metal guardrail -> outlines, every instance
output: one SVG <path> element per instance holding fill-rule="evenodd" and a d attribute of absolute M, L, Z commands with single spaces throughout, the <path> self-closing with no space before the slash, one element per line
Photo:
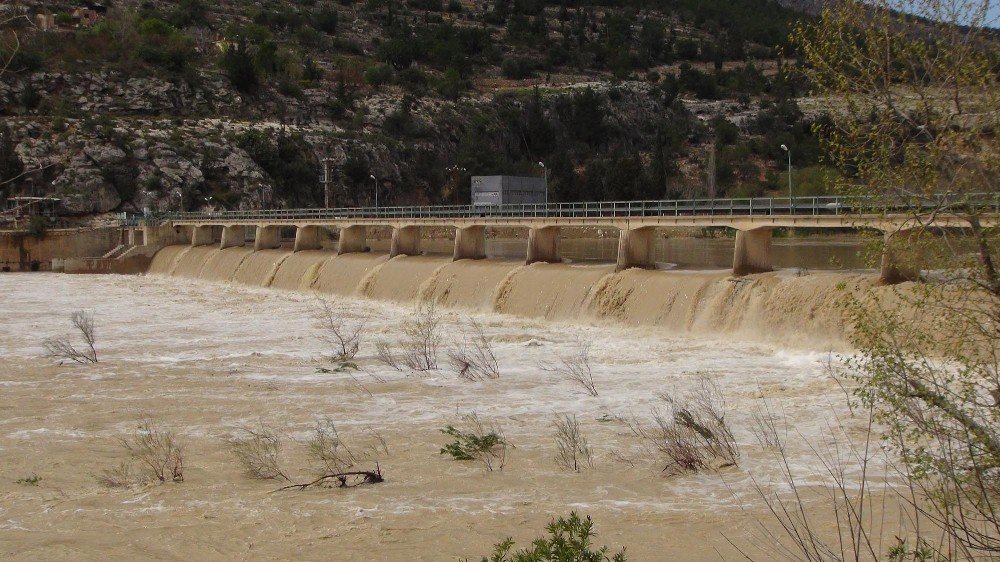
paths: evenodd
<path fill-rule="evenodd" d="M 270 221 L 378 219 L 529 218 L 598 218 L 716 216 L 815 216 L 844 215 L 875 205 L 875 199 L 833 196 L 814 197 L 718 199 L 556 203 L 548 204 L 407 206 L 335 208 L 240 210 L 165 213 L 145 216 L 122 213 L 118 222 L 123 226 L 137 226 L 169 221 Z M 955 204 L 1000 214 L 1000 193 L 965 195 Z M 897 205 L 887 205 L 881 200 L 878 205 L 879 210 L 906 212 L 940 209 L 945 201 L 902 201 Z"/>

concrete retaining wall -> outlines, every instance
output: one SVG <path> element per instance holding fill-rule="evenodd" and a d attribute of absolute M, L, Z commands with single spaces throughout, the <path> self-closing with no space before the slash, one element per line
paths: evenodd
<path fill-rule="evenodd" d="M 27 233 L 10 231 L 0 232 L 0 271 L 47 271 L 51 269 L 53 260 L 58 260 L 102 256 L 122 243 L 122 230 L 117 228 L 103 228 L 86 230 L 69 229 L 49 230 L 40 241 Z"/>

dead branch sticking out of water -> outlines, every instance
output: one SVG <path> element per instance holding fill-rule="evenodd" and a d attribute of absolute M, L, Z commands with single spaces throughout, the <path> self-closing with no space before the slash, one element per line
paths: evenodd
<path fill-rule="evenodd" d="M 451 364 L 456 370 L 459 378 L 470 381 L 479 381 L 500 378 L 499 365 L 490 341 L 485 334 L 481 324 L 471 319 L 468 322 L 468 329 L 464 331 L 460 340 L 448 352 L 448 357 Z"/>
<path fill-rule="evenodd" d="M 68 360 L 80 364 L 98 363 L 98 356 L 95 345 L 96 340 L 93 315 L 85 311 L 75 311 L 70 318 L 73 325 L 81 335 L 87 349 L 78 349 L 70 342 L 68 337 L 58 338 L 49 338 L 42 343 L 48 356 L 59 359 Z"/>
<path fill-rule="evenodd" d="M 884 466 L 884 474 L 877 470 L 887 450 L 873 446 L 875 440 L 873 411 L 869 410 L 864 434 L 857 440 L 842 423 L 828 429 L 836 445 L 824 452 L 809 444 L 810 450 L 823 467 L 819 474 L 824 479 L 821 485 L 804 483 L 795 469 L 784 440 L 773 428 L 778 422 L 765 426 L 768 437 L 758 440 L 770 442 L 771 461 L 780 476 L 775 480 L 763 481 L 751 472 L 747 473 L 756 503 L 765 507 L 770 516 L 767 523 L 754 510 L 750 544 L 741 544 L 727 536 L 726 540 L 747 560 L 936 560 L 979 559 L 950 549 L 947 556 L 939 555 L 937 548 L 955 549 L 955 545 L 941 538 L 940 530 L 925 516 L 908 471 L 900 472 L 904 485 L 895 490 L 886 485 L 892 467 Z M 902 500 L 900 527 L 894 529 L 888 519 L 871 515 L 886 509 L 887 501 Z M 730 488 L 730 493 L 739 501 L 742 510 L 747 510 L 738 494 Z M 830 525 L 827 518 L 832 518 L 836 524 Z M 765 402 L 764 411 L 771 412 Z"/>
<path fill-rule="evenodd" d="M 340 437 L 333 420 L 329 417 L 324 417 L 316 421 L 312 435 L 306 444 L 310 455 L 320 466 L 320 473 L 331 474 L 344 473 L 355 465 L 357 458 Z"/>
<path fill-rule="evenodd" d="M 296 484 L 292 484 L 276 489 L 271 493 L 275 492 L 293 489 L 305 489 L 310 487 L 323 485 L 331 481 L 336 481 L 339 488 L 349 488 L 363 485 L 381 483 L 385 481 L 380 469 L 380 466 L 376 463 L 375 471 L 354 471 L 330 474 L 325 474 L 309 482 Z"/>
<path fill-rule="evenodd" d="M 391 348 L 389 343 L 385 341 L 376 342 L 376 356 L 379 361 L 391 368 L 398 371 L 402 371 L 402 359 L 396 355 Z"/>
<path fill-rule="evenodd" d="M 598 396 L 590 360 L 591 341 L 580 341 L 575 350 L 570 354 L 561 356 L 557 363 L 542 363 L 538 366 L 544 371 L 555 373 L 583 388 L 586 393 L 594 397 Z"/>
<path fill-rule="evenodd" d="M 580 472 L 585 467 L 593 468 L 593 460 L 592 451 L 586 439 L 582 434 L 576 416 L 568 414 L 556 417 L 555 424 L 556 430 L 555 437 L 557 448 L 556 462 L 562 468 L 576 472 Z"/>
<path fill-rule="evenodd" d="M 726 404 L 718 388 L 710 379 L 702 377 L 699 388 L 687 395 L 679 398 L 661 394 L 660 398 L 666 403 L 668 410 L 663 412 L 657 408 L 653 409 L 653 426 L 647 427 L 637 421 L 632 421 L 627 424 L 632 433 L 650 444 L 666 461 L 663 471 L 669 474 L 714 470 L 737 465 L 740 455 L 738 445 L 726 419 Z"/>
<path fill-rule="evenodd" d="M 137 426 L 132 435 L 118 439 L 119 444 L 129 453 L 130 458 L 117 466 L 103 471 L 95 477 L 101 485 L 112 488 L 126 488 L 134 485 L 152 482 L 163 483 L 170 481 L 179 483 L 184 481 L 184 459 L 183 448 L 178 444 L 174 433 L 147 416 L 139 418 Z"/>
<path fill-rule="evenodd" d="M 104 470 L 99 474 L 94 477 L 100 485 L 109 488 L 129 488 L 138 481 L 132 462 L 124 461 L 117 466 Z"/>
<path fill-rule="evenodd" d="M 159 425 L 149 417 L 144 417 L 139 420 L 138 427 L 130 438 L 121 438 L 120 443 L 130 454 L 132 459 L 144 467 L 148 475 L 161 483 L 169 480 L 175 482 L 183 482 L 184 459 L 183 449 L 177 442 L 173 432 Z"/>
<path fill-rule="evenodd" d="M 391 368 L 401 371 L 405 368 L 414 371 L 423 372 L 438 369 L 438 353 L 441 343 L 440 327 L 441 317 L 432 304 L 422 308 L 403 325 L 403 333 L 402 352 L 397 354 L 390 346 L 388 342 L 383 341 L 376 344 L 377 359 Z"/>
<path fill-rule="evenodd" d="M 289 484 L 273 491 L 308 488 L 336 482 L 338 487 L 347 488 L 384 481 L 379 464 L 375 461 L 375 471 L 351 470 L 359 462 L 370 462 L 383 451 L 388 454 L 384 438 L 374 430 L 370 430 L 379 444 L 370 446 L 372 453 L 355 454 L 342 440 L 331 417 L 324 417 L 316 420 L 312 435 L 304 444 L 311 459 L 316 463 L 319 476 L 307 482 L 295 482 L 281 467 L 282 438 L 278 431 L 261 423 L 256 426 L 239 428 L 237 436 L 230 440 L 231 449 L 247 475 L 252 478 L 270 480 L 283 480 Z"/>
<path fill-rule="evenodd" d="M 413 371 L 428 371 L 437 369 L 438 350 L 441 342 L 440 329 L 441 317 L 432 303 L 420 309 L 417 314 L 404 324 L 403 331 L 406 339 L 404 343 L 405 351 L 402 362 Z"/>
<path fill-rule="evenodd" d="M 320 317 L 333 349 L 333 354 L 331 358 L 334 362 L 343 362 L 354 358 L 359 351 L 367 323 L 369 317 L 363 317 L 353 321 L 346 320 L 342 310 L 335 310 L 331 303 L 319 298 Z"/>
<path fill-rule="evenodd" d="M 252 478 L 266 480 L 282 479 L 288 482 L 293 482 L 280 468 L 280 458 L 282 445 L 280 436 L 276 430 L 260 422 L 256 427 L 244 426 L 237 429 L 237 433 L 229 442 L 230 449 L 246 475 Z"/>

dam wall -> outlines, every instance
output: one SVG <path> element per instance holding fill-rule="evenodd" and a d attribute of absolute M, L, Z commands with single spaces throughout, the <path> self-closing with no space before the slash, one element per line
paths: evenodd
<path fill-rule="evenodd" d="M 454 260 L 448 256 L 417 256 L 364 253 L 339 254 L 330 250 L 304 250 L 276 249 L 253 251 L 253 247 L 232 247 L 176 245 L 163 248 L 152 259 L 148 274 L 349 297 L 358 297 L 414 305 L 431 302 L 446 308 L 559 321 L 645 326 L 671 333 L 770 341 L 816 348 L 844 347 L 849 327 L 843 300 L 848 294 L 860 295 L 871 289 L 878 298 L 893 299 L 893 288 L 878 286 L 877 275 L 819 272 L 803 275 L 776 271 L 734 278 L 729 271 L 666 271 L 634 268 L 616 272 L 616 264 L 597 265 L 491 260 Z"/>
<path fill-rule="evenodd" d="M 37 238 L 26 232 L 16 231 L 8 231 L 0 232 L 0 271 L 35 271 L 51 269 L 53 260 L 62 260 L 98 257 L 107 253 L 123 243 L 123 230 L 118 228 L 97 228 L 95 229 L 52 229 L 45 232 L 44 236 Z"/>

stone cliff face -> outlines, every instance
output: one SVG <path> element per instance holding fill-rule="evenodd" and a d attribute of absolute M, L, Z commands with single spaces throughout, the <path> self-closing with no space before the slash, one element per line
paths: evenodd
<path fill-rule="evenodd" d="M 171 121 L 129 119 L 111 120 L 110 130 L 94 127 L 79 119 L 65 119 L 57 126 L 50 122 L 13 118 L 9 123 L 17 140 L 16 151 L 27 168 L 41 168 L 47 185 L 33 187 L 52 196 L 62 198 L 66 211 L 73 213 L 103 213 L 120 210 L 137 211 L 147 208 L 154 211 L 177 210 L 185 197 L 193 197 L 197 188 L 204 186 L 207 174 L 230 186 L 256 186 L 265 181 L 265 173 L 243 150 L 223 140 L 210 124 L 198 122 L 179 126 Z"/>
<path fill-rule="evenodd" d="M 243 102 L 240 96 L 229 87 L 226 80 L 219 77 L 199 76 L 197 85 L 193 85 L 183 80 L 170 81 L 154 77 L 126 77 L 114 72 L 76 73 L 52 73 L 40 72 L 21 77 L 8 83 L 0 82 L 0 105 L 15 105 L 28 91 L 46 101 L 58 111 L 58 104 L 71 104 L 75 110 L 93 114 L 120 113 L 147 114 L 185 114 L 226 113 L 231 112 Z"/>
<path fill-rule="evenodd" d="M 367 204 L 370 197 L 370 174 L 379 178 L 382 201 L 403 204 L 435 202 L 449 195 L 444 183 L 453 182 L 452 196 L 461 196 L 460 178 L 433 172 L 454 163 L 461 138 L 475 120 L 498 120 L 504 113 L 524 111 L 525 95 L 480 95 L 457 101 L 429 98 L 415 99 L 402 93 L 377 93 L 360 99 L 343 114 L 317 116 L 314 109 L 323 107 L 334 94 L 320 90 L 306 92 L 305 100 L 290 101 L 276 94 L 250 108 L 222 79 L 205 77 L 196 86 L 154 78 L 124 78 L 108 73 L 53 74 L 39 73 L 0 84 L 0 107 L 16 108 L 28 90 L 38 97 L 34 110 L 11 110 L 15 115 L 7 119 L 16 153 L 26 168 L 42 170 L 22 190 L 61 198 L 68 213 L 84 214 L 149 210 L 154 212 L 198 208 L 252 208 L 322 203 L 318 181 L 323 159 L 327 159 L 338 205 Z M 626 135 L 636 147 L 650 145 L 651 125 L 664 108 L 655 88 L 638 81 L 614 86 L 591 84 L 607 110 L 605 120 Z M 313 200 L 294 199 L 264 166 L 275 163 L 245 149 L 247 131 L 262 131 L 268 136 L 293 135 L 301 139 L 306 153 L 304 160 Z M 557 105 L 580 87 L 546 93 L 543 111 L 555 115 Z M 694 106 L 696 113 L 717 113 L 726 107 Z M 268 107 L 284 109 L 261 115 Z"/>
<path fill-rule="evenodd" d="M 814 1 L 718 0 L 555 2 L 462 1 L 380 2 L 290 0 L 283 2 L 116 0 L 87 22 L 73 16 L 74 1 L 19 0 L 0 4 L 0 195 L 49 195 L 62 198 L 66 212 L 83 215 L 120 211 L 317 206 L 325 199 L 320 177 L 328 178 L 335 206 L 373 204 L 376 191 L 382 204 L 466 203 L 471 174 L 541 175 L 543 161 L 554 200 L 641 199 L 668 197 L 760 195 L 775 186 L 784 167 L 780 144 L 794 145 L 801 167 L 818 162 L 808 123 L 792 100 L 805 89 L 785 69 L 789 27 Z M 707 162 L 719 163 L 710 175 Z"/>

